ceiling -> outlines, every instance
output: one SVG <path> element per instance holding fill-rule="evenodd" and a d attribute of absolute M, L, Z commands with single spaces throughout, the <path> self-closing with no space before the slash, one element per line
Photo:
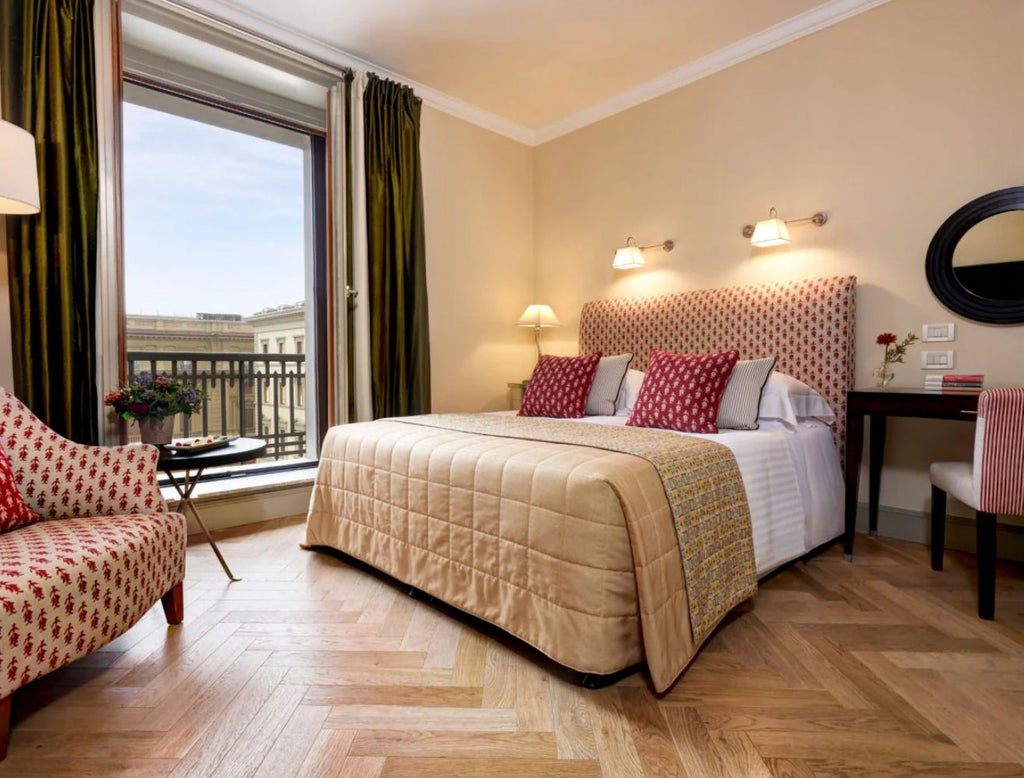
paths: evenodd
<path fill-rule="evenodd" d="M 887 0 L 573 0 L 291 0 L 181 0 L 185 4 L 260 35 L 335 63 L 367 67 L 414 84 L 427 102 L 458 109 L 450 112 L 475 114 L 481 123 L 524 141 L 539 142 L 567 132 L 878 5 Z"/>

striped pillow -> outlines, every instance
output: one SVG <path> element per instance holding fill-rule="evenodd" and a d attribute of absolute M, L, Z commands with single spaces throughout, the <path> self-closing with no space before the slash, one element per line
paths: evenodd
<path fill-rule="evenodd" d="M 716 424 L 719 429 L 755 430 L 759 428 L 758 420 L 760 403 L 763 390 L 776 363 L 776 357 L 738 361 L 730 376 L 720 402 Z"/>
<path fill-rule="evenodd" d="M 631 352 L 621 355 L 602 357 L 599 362 L 587 400 L 586 409 L 586 415 L 596 415 L 609 416 L 616 414 L 615 402 L 630 364 L 634 356 Z"/>

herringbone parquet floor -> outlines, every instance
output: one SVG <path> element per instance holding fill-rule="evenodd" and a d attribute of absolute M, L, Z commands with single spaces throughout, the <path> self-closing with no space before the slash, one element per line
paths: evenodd
<path fill-rule="evenodd" d="M 1 776 L 467 776 L 918 776 L 1024 776 L 1024 569 L 1006 564 L 998 570 L 997 621 L 985 623 L 975 617 L 973 556 L 948 553 L 946 573 L 933 573 L 924 546 L 858 537 L 855 563 L 844 562 L 837 547 L 764 581 L 755 602 L 732 614 L 669 693 L 659 698 L 650 692 L 642 672 L 596 692 L 579 688 L 568 675 L 512 640 L 468 626 L 441 609 L 411 598 L 398 586 L 325 554 L 299 550 L 302 528 L 298 522 L 281 522 L 222 541 L 222 549 L 243 581 L 229 585 L 205 543 L 190 546 L 185 625 L 168 630 L 158 605 L 140 624 L 107 648 L 22 690 L 14 696 L 14 731 Z"/>

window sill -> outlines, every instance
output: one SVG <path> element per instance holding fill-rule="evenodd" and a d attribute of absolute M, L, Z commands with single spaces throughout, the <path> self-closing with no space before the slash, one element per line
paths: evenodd
<path fill-rule="evenodd" d="M 282 491 L 292 488 L 312 485 L 316 472 L 315 464 L 310 467 L 255 474 L 240 472 L 229 477 L 211 478 L 201 478 L 192 496 L 197 503 L 212 499 L 242 497 Z M 174 507 L 180 497 L 173 485 L 169 484 L 161 487 L 162 496 Z M 179 475 L 179 484 L 183 482 Z"/>

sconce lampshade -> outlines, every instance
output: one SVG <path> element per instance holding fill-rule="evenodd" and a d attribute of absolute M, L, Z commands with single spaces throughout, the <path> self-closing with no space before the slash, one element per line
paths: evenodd
<path fill-rule="evenodd" d="M 527 307 L 517 322 L 516 326 L 524 327 L 547 328 L 561 326 L 560 322 L 554 312 L 548 305 L 538 304 L 532 304 Z"/>
<path fill-rule="evenodd" d="M 631 244 L 617 249 L 614 257 L 613 264 L 613 269 L 629 269 L 643 267 L 645 263 L 643 256 L 638 246 Z"/>
<path fill-rule="evenodd" d="M 790 234 L 786 222 L 779 218 L 775 210 L 771 208 L 770 219 L 756 222 L 750 244 L 761 247 L 767 247 L 787 244 L 791 242 Z"/>
<path fill-rule="evenodd" d="M 33 136 L 21 128 L 6 121 L 0 120 L 0 213 L 15 214 L 30 214 L 39 213 L 40 207 L 35 142 Z"/>

